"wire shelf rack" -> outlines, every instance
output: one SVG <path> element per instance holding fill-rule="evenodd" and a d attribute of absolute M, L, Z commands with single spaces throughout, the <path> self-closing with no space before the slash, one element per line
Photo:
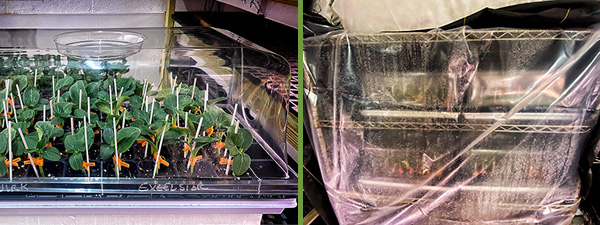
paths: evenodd
<path fill-rule="evenodd" d="M 473 30 L 463 29 L 461 30 L 422 32 L 423 33 L 416 32 L 394 33 L 390 32 L 386 33 L 363 35 L 348 35 L 346 41 L 351 44 L 384 44 L 410 42 L 444 42 L 467 41 L 482 41 L 529 40 L 568 40 L 579 41 L 584 40 L 590 36 L 593 32 L 583 30 L 579 31 L 575 30 L 565 31 L 567 30 L 521 30 L 517 29 L 495 30 Z M 303 46 L 318 46 L 335 44 L 339 43 L 332 41 L 323 42 L 323 40 L 317 39 L 306 39 Z M 337 39 L 329 39 L 332 40 L 339 40 Z"/>
<path fill-rule="evenodd" d="M 318 128 L 334 128 L 357 129 L 378 129 L 401 130 L 415 130 L 438 131 L 484 131 L 491 126 L 491 124 L 457 123 L 428 123 L 406 122 L 382 122 L 360 121 L 354 121 L 350 122 L 346 121 L 342 123 L 328 120 L 321 120 L 318 124 Z M 588 126 L 568 125 L 530 125 L 504 124 L 497 128 L 494 132 L 517 133 L 553 133 L 557 134 L 576 133 L 587 133 L 591 132 L 592 127 Z"/>

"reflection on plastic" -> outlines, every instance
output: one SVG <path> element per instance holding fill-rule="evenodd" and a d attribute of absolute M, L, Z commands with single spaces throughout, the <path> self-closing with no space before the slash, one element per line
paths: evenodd
<path fill-rule="evenodd" d="M 585 143 L 598 117 L 600 81 L 598 59 L 600 33 L 594 30 L 578 31 L 546 30 L 472 30 L 464 28 L 450 31 L 434 31 L 426 33 L 394 33 L 371 35 L 351 35 L 340 32 L 305 40 L 305 59 L 309 119 L 316 151 L 332 205 L 342 224 L 388 224 L 523 223 L 560 224 L 569 223 L 579 204 L 579 181 L 577 166 Z"/>

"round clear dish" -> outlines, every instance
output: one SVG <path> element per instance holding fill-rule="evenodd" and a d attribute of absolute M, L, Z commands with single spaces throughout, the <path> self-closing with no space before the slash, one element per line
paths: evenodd
<path fill-rule="evenodd" d="M 145 37 L 141 34 L 133 32 L 121 31 L 78 31 L 63 33 L 54 36 L 54 41 L 57 47 L 58 52 L 66 56 L 80 59 L 101 61 L 106 60 L 123 59 L 139 52 Z"/>

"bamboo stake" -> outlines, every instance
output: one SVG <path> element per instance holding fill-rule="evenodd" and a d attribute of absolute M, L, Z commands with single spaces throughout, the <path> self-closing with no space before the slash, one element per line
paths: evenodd
<path fill-rule="evenodd" d="M 176 109 L 179 110 L 179 96 L 180 86 L 178 86 L 176 94 Z M 178 127 L 180 126 L 179 121 L 179 113 L 176 113 L 176 123 Z"/>
<path fill-rule="evenodd" d="M 14 98 L 13 94 L 11 92 L 10 96 L 11 94 L 11 99 L 13 99 L 13 102 L 12 107 L 15 120 L 16 123 L 18 123 L 17 113 L 15 109 Z"/>
<path fill-rule="evenodd" d="M 187 123 L 188 117 L 188 112 L 185 112 L 184 128 L 188 129 L 186 128 L 188 128 L 188 121 Z M 187 151 L 184 151 L 184 160 L 187 156 Z M 185 143 L 187 143 L 187 134 L 184 138 Z"/>
<path fill-rule="evenodd" d="M 115 171 L 117 178 L 118 180 L 119 178 L 120 173 L 119 168 L 119 156 L 117 142 L 117 134 L 116 125 L 116 121 L 115 117 L 111 118 L 113 119 L 114 138 L 115 148 Z"/>
<path fill-rule="evenodd" d="M 82 99 L 82 89 L 80 89 L 79 94 L 79 103 L 78 108 L 81 109 Z"/>
<path fill-rule="evenodd" d="M 153 115 L 154 107 L 155 103 L 155 99 L 153 99 L 151 105 L 152 109 L 151 107 L 151 111 L 149 121 L 150 125 L 152 123 Z"/>
<path fill-rule="evenodd" d="M 50 115 L 51 113 L 50 119 L 52 119 L 54 115 L 53 112 L 53 107 L 52 100 L 50 100 L 49 103 L 50 111 Z"/>
<path fill-rule="evenodd" d="M 204 98 L 204 109 L 203 113 L 206 112 L 207 108 L 207 104 L 209 93 L 209 85 L 210 84 L 206 83 L 206 88 Z"/>
<path fill-rule="evenodd" d="M 8 104 L 6 101 L 3 103 L 3 107 L 5 112 L 5 121 L 7 125 L 8 129 L 8 142 L 9 160 L 9 174 L 10 180 L 11 182 L 13 178 L 12 159 L 13 161 L 12 145 L 12 141 L 11 143 L 12 138 L 11 125 L 10 121 L 8 119 L 8 113 L 7 115 L 8 108 Z"/>
<path fill-rule="evenodd" d="M 19 85 L 17 84 L 16 84 L 18 99 L 19 97 L 19 102 L 21 106 L 21 108 L 24 108 L 24 103 L 23 105 L 22 97 L 20 91 Z"/>
<path fill-rule="evenodd" d="M 151 106 L 152 106 L 150 114 L 149 123 L 149 125 L 153 123 L 152 122 L 154 107 L 155 99 L 153 99 Z M 146 144 L 144 152 L 144 158 L 148 157 L 147 156 L 148 144 Z"/>
<path fill-rule="evenodd" d="M 33 168 L 36 175 L 36 177 L 40 178 L 39 177 L 39 174 L 35 164 L 31 155 L 31 153 L 27 153 L 31 163 L 32 167 Z M 18 131 L 19 133 L 25 148 L 28 149 L 29 149 L 25 140 L 25 138 L 22 132 L 21 128 L 18 128 Z"/>
<path fill-rule="evenodd" d="M 145 78 L 144 80 L 142 94 L 142 109 L 144 105 L 144 102 L 147 107 L 146 94 L 147 85 L 147 81 Z"/>
<path fill-rule="evenodd" d="M 114 87 L 115 97 L 119 98 L 118 97 L 118 93 L 117 92 L 118 90 L 116 82 L 116 79 L 113 78 Z"/>
<path fill-rule="evenodd" d="M 188 112 L 185 112 L 185 115 L 184 128 L 187 128 L 188 126 L 188 120 L 187 122 L 188 118 Z"/>
<path fill-rule="evenodd" d="M 60 103 L 60 90 L 58 90 L 57 103 Z"/>
<path fill-rule="evenodd" d="M 226 168 L 225 174 L 227 177 L 230 166 L 229 162 L 230 162 L 232 157 L 233 156 L 229 155 Z"/>
<path fill-rule="evenodd" d="M 203 117 L 201 117 L 199 121 L 197 131 L 196 131 L 194 139 L 198 137 L 200 132 L 203 120 Z M 191 151 L 193 151 L 195 148 L 196 142 L 194 141 L 192 145 Z M 192 160 L 188 160 L 188 162 L 187 169 L 189 170 L 191 165 L 191 161 Z M 190 153 L 190 158 L 191 159 L 191 157 L 195 157 Z"/>
<path fill-rule="evenodd" d="M 157 155 L 155 159 L 156 161 L 153 173 L 153 177 L 154 179 L 157 172 L 159 160 L 163 142 L 164 141 L 164 137 L 166 129 L 166 127 L 164 127 L 162 132 L 160 141 L 159 143 Z M 168 114 L 165 119 L 165 121 L 168 121 Z M 168 125 L 169 124 L 165 125 L 168 126 Z"/>
<path fill-rule="evenodd" d="M 46 105 L 43 105 L 43 120 L 45 123 L 46 119 Z"/>
<path fill-rule="evenodd" d="M 232 114 L 232 119 L 230 125 L 230 126 L 233 125 L 235 120 L 236 120 L 235 118 L 237 110 L 238 104 L 236 103 L 234 107 L 234 110 Z"/>
<path fill-rule="evenodd" d="M 8 102 L 9 85 L 9 80 L 5 80 L 5 101 Z M 5 117 L 8 117 L 8 110 L 10 109 L 6 108 L 5 109 Z M 6 126 L 8 126 L 7 124 Z"/>
<path fill-rule="evenodd" d="M 125 109 L 123 116 L 122 124 L 121 129 L 125 128 L 126 116 L 127 111 Z"/>
<path fill-rule="evenodd" d="M 121 96 L 123 92 L 124 88 L 123 86 L 120 90 L 119 94 L 117 98 L 117 99 L 121 97 Z"/>
<path fill-rule="evenodd" d="M 73 136 L 74 134 L 74 120 L 71 116 L 70 120 L 71 124 L 71 132 Z"/>
<path fill-rule="evenodd" d="M 193 101 L 195 92 L 196 86 L 197 78 L 194 78 L 193 86 L 192 87 L 192 91 L 191 98 Z"/>
<path fill-rule="evenodd" d="M 37 87 L 37 77 L 38 71 L 39 70 L 35 69 L 34 82 L 34 87 Z"/>
<path fill-rule="evenodd" d="M 91 121 L 90 108 L 90 97 L 87 97 L 87 113 L 88 121 L 91 125 Z"/>
<path fill-rule="evenodd" d="M 56 95 L 55 84 L 55 78 L 56 77 L 52 76 L 52 87 L 53 91 L 52 93 L 52 97 L 56 99 Z"/>
<path fill-rule="evenodd" d="M 53 110 L 53 104 L 51 99 L 49 102 L 50 111 L 51 117 L 50 115 L 50 120 L 54 117 Z M 56 137 L 53 137 L 53 141 L 57 140 L 56 139 Z"/>
<path fill-rule="evenodd" d="M 112 104 L 113 102 L 112 95 L 111 91 L 112 92 L 111 86 L 109 84 L 109 98 L 110 104 L 109 102 L 111 115 L 112 114 L 114 114 L 114 112 Z"/>
<path fill-rule="evenodd" d="M 89 157 L 88 142 L 87 127 L 87 123 L 85 122 L 86 118 L 84 116 L 84 130 L 85 144 L 86 156 L 86 160 L 89 168 Z M 90 172 L 92 171 L 88 172 L 88 177 L 90 177 Z"/>

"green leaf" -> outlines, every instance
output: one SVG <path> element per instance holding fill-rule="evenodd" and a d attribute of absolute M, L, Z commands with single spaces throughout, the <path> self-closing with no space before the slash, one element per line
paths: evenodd
<path fill-rule="evenodd" d="M 129 100 L 131 98 L 128 96 L 123 96 L 119 97 L 115 106 L 116 106 L 115 109 L 117 109 L 122 106 L 122 105 L 124 102 Z"/>
<path fill-rule="evenodd" d="M 69 163 L 72 169 L 75 170 L 81 170 L 82 168 L 83 162 L 83 158 L 81 153 L 75 153 L 69 157 Z"/>
<path fill-rule="evenodd" d="M 87 117 L 87 112 L 82 109 L 75 109 L 74 114 L 73 112 L 74 118 L 80 119 L 84 119 L 82 118 Z"/>
<path fill-rule="evenodd" d="M 1 162 L 3 163 L 0 163 L 0 177 L 2 177 L 6 176 L 6 175 L 8 171 L 8 169 L 5 163 Z"/>
<path fill-rule="evenodd" d="M 170 87 L 166 87 L 168 88 L 164 88 L 159 91 L 156 97 L 157 102 L 158 101 L 162 101 L 169 95 L 171 95 L 171 91 L 172 92 Z"/>
<path fill-rule="evenodd" d="M 243 137 L 238 133 L 231 132 L 227 132 L 227 136 L 226 139 L 230 139 L 235 146 L 237 147 L 241 147 L 243 143 Z"/>
<path fill-rule="evenodd" d="M 69 95 L 71 100 L 74 104 L 78 106 L 79 102 L 79 93 L 81 89 L 82 94 L 82 98 L 81 100 L 82 104 L 82 108 L 86 105 L 87 99 L 87 93 L 85 89 L 85 86 L 84 81 L 80 80 L 79 80 L 72 85 L 69 90 Z"/>
<path fill-rule="evenodd" d="M 147 96 L 154 96 L 158 94 L 160 92 L 156 91 L 148 91 L 147 94 Z"/>
<path fill-rule="evenodd" d="M 97 82 L 91 82 L 85 86 L 85 90 L 90 98 L 96 98 L 98 94 L 99 90 L 99 83 Z"/>
<path fill-rule="evenodd" d="M 243 141 L 242 145 L 240 146 L 244 151 L 248 149 L 251 145 L 253 141 L 253 139 L 252 135 L 249 130 L 241 128 L 241 129 L 238 130 L 238 134 L 242 137 Z"/>
<path fill-rule="evenodd" d="M 129 100 L 131 108 L 134 109 L 141 109 L 143 107 L 142 102 L 143 101 L 142 97 L 135 95 L 133 96 L 131 96 Z"/>
<path fill-rule="evenodd" d="M 43 132 L 40 128 L 36 127 L 35 128 L 38 140 L 42 140 L 43 136 L 44 136 Z M 40 144 L 39 141 L 38 144 Z M 37 146 L 36 148 L 38 148 Z"/>
<path fill-rule="evenodd" d="M 238 148 L 234 146 L 230 148 L 226 148 L 229 150 L 229 154 L 232 156 L 235 156 L 241 153 L 239 149 L 240 148 Z"/>
<path fill-rule="evenodd" d="M 109 108 L 111 108 L 109 104 L 105 102 L 98 102 L 95 104 L 98 109 L 99 110 L 103 113 L 107 114 L 108 115 L 112 115 L 111 109 Z"/>
<path fill-rule="evenodd" d="M 165 108 L 175 111 L 174 110 L 178 109 L 177 108 L 177 96 L 173 94 L 169 94 L 164 100 L 164 104 Z"/>
<path fill-rule="evenodd" d="M 42 153 L 41 152 L 41 157 L 47 160 L 54 161 L 59 161 L 60 159 L 60 153 L 57 148 L 51 147 L 46 147 Z"/>
<path fill-rule="evenodd" d="M 100 149 L 100 154 L 101 158 L 105 160 L 110 158 L 115 152 L 114 150 L 114 146 L 104 145 L 102 145 Z"/>
<path fill-rule="evenodd" d="M 91 121 L 93 124 L 99 121 L 99 116 L 96 114 L 90 114 L 91 120 Z"/>
<path fill-rule="evenodd" d="M 68 76 L 61 79 L 59 79 L 56 83 L 56 90 L 60 89 L 64 87 L 71 86 L 69 85 L 73 84 L 74 80 L 72 77 Z"/>
<path fill-rule="evenodd" d="M 123 78 L 117 79 L 116 83 L 117 87 L 117 92 L 120 92 L 121 88 L 123 88 L 123 91 L 122 96 L 128 96 L 133 94 L 137 85 L 136 86 L 137 81 L 130 77 L 131 78 Z"/>
<path fill-rule="evenodd" d="M 16 130 L 14 131 L 18 131 L 20 128 L 25 135 L 27 129 L 29 128 L 30 124 L 29 122 L 20 122 L 16 123 L 12 123 L 12 128 Z M 13 136 L 16 138 L 21 138 L 19 137 L 17 132 L 17 136 Z"/>
<path fill-rule="evenodd" d="M 137 138 L 138 135 L 139 137 L 140 130 L 139 128 L 133 127 L 126 127 L 119 130 L 118 129 L 117 136 L 117 142 L 119 142 L 124 139 L 129 137 L 133 137 Z"/>
<path fill-rule="evenodd" d="M 18 117 L 20 121 L 31 121 L 31 120 L 35 115 L 35 111 L 33 109 L 27 108 L 23 108 L 19 110 L 18 111 Z"/>
<path fill-rule="evenodd" d="M 73 103 L 67 102 L 59 102 L 61 103 L 56 103 L 53 107 L 54 113 L 60 117 L 65 118 L 69 117 L 71 115 Z"/>
<path fill-rule="evenodd" d="M 103 136 L 105 143 L 109 144 L 110 146 L 114 146 L 114 136 L 113 129 L 111 128 L 107 128 L 103 130 Z"/>
<path fill-rule="evenodd" d="M 206 136 L 200 136 L 202 137 L 195 138 L 194 141 L 200 143 L 210 143 L 218 141 L 219 139 L 214 138 Z"/>
<path fill-rule="evenodd" d="M 125 152 L 130 148 L 140 135 L 141 131 L 139 128 L 131 127 L 127 127 L 122 129 L 117 132 L 118 146 L 118 151 L 119 153 L 123 153 Z"/>
<path fill-rule="evenodd" d="M 242 175 L 247 171 L 250 166 L 251 162 L 251 160 L 250 156 L 245 153 L 243 153 L 236 155 L 233 159 L 232 166 L 232 170 L 234 174 L 234 175 L 238 176 Z"/>
<path fill-rule="evenodd" d="M 43 133 L 43 137 L 50 137 L 52 134 L 54 128 L 51 123 L 50 121 L 39 121 L 33 126 L 40 129 Z"/>
<path fill-rule="evenodd" d="M 60 137 L 64 135 L 64 130 L 60 128 L 55 128 L 57 127 L 53 128 L 51 135 L 50 134 L 49 138 L 56 137 Z"/>
<path fill-rule="evenodd" d="M 97 94 L 96 98 L 102 101 L 108 102 L 110 100 L 109 95 L 106 91 L 101 91 Z"/>
<path fill-rule="evenodd" d="M 58 97 L 60 97 L 60 102 L 68 102 L 69 98 L 69 92 L 65 92 L 65 93 Z"/>
<path fill-rule="evenodd" d="M 147 125 L 149 122 L 149 113 L 142 110 L 136 110 L 131 113 L 133 117 L 134 119 L 135 117 L 135 122 L 140 122 L 144 125 Z"/>
<path fill-rule="evenodd" d="M 230 149 L 230 150 L 233 149 L 237 149 L 236 145 L 233 139 L 229 134 L 228 134 L 225 140 L 225 148 Z"/>
<path fill-rule="evenodd" d="M 38 103 L 40 99 L 40 94 L 37 89 L 38 88 L 32 87 L 30 87 L 26 89 L 23 94 L 23 104 L 30 108 L 35 108 Z"/>
<path fill-rule="evenodd" d="M 202 104 L 198 104 L 199 106 L 203 106 L 204 97 L 205 93 L 205 90 L 200 90 L 196 87 L 193 87 L 196 89 L 194 93 L 194 100 L 195 100 L 201 103 Z"/>
<path fill-rule="evenodd" d="M 26 149 L 25 148 L 22 139 L 17 132 L 14 142 L 13 140 L 13 150 L 17 150 L 15 152 L 15 156 L 22 154 L 27 151 L 30 150 L 36 151 L 36 146 L 38 142 L 37 134 L 24 134 L 27 145 L 30 148 Z M 21 153 L 19 154 L 16 153 Z"/>
<path fill-rule="evenodd" d="M 9 142 L 8 139 L 8 129 L 6 129 L 0 133 L 0 154 L 4 155 L 7 151 L 7 147 Z M 1 165 L 1 161 L 0 163 Z"/>
<path fill-rule="evenodd" d="M 225 97 L 217 97 L 219 98 L 212 99 L 207 101 L 208 106 L 209 105 L 212 105 L 218 102 L 223 101 L 228 99 Z"/>
<path fill-rule="evenodd" d="M 164 139 L 167 140 L 177 139 L 183 135 L 183 133 L 172 130 L 174 128 L 170 128 L 169 130 L 165 132 L 165 134 Z"/>
<path fill-rule="evenodd" d="M 64 119 L 60 117 L 54 117 L 51 119 L 51 123 L 54 127 L 55 126 L 62 124 L 64 121 Z"/>
<path fill-rule="evenodd" d="M 182 110 L 187 106 L 192 103 L 192 100 L 190 96 L 180 95 L 179 104 L 179 110 Z"/>
<path fill-rule="evenodd" d="M 85 151 L 85 141 L 83 137 L 83 135 L 78 134 L 74 135 L 70 135 L 68 134 L 65 138 L 64 142 L 65 148 L 68 152 L 73 153 L 81 152 Z"/>
<path fill-rule="evenodd" d="M 16 88 L 16 84 L 20 85 L 19 86 L 19 90 L 17 91 L 21 92 L 27 87 L 28 83 L 28 77 L 25 75 L 20 75 L 16 77 L 15 80 L 13 84 L 15 88 Z M 13 89 L 12 89 L 13 91 L 17 89 Z"/>
<path fill-rule="evenodd" d="M 162 108 L 158 107 L 159 108 L 155 108 L 154 114 L 153 117 L 153 121 L 160 121 L 164 120 L 167 115 L 167 114 Z"/>
<path fill-rule="evenodd" d="M 92 128 L 91 129 L 91 124 L 87 124 L 87 134 L 88 144 L 87 148 L 89 149 L 94 142 L 94 132 Z M 85 136 L 83 123 L 80 128 L 77 129 L 77 133 L 80 138 L 84 140 L 84 152 L 85 150 Z"/>

